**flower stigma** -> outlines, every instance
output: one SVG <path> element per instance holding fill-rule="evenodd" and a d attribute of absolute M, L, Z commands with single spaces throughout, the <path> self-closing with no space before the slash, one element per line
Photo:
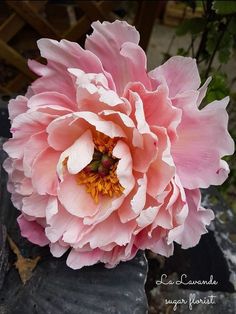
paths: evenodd
<path fill-rule="evenodd" d="M 95 203 L 99 203 L 99 196 L 102 195 L 112 197 L 116 196 L 117 197 L 121 195 L 124 189 L 120 183 L 116 173 L 117 166 L 119 159 L 114 157 L 112 154 L 113 149 L 117 143 L 117 139 L 113 139 L 102 133 L 96 131 L 96 133 L 93 139 L 95 146 L 93 157 L 92 161 L 81 171 L 76 175 L 76 180 L 78 184 L 84 184 L 86 187 L 86 191 L 91 194 L 92 198 L 94 199 Z"/>

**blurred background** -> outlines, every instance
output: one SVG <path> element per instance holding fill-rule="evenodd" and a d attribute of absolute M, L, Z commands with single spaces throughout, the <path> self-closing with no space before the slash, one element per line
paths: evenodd
<path fill-rule="evenodd" d="M 219 100 L 230 94 L 230 101 L 228 108 L 230 133 L 236 140 L 236 1 L 215 1 L 211 0 L 193 1 L 102 1 L 51 0 L 45 1 L 7 1 L 0 1 L 0 137 L 10 137 L 7 104 L 10 98 L 26 92 L 27 86 L 37 77 L 28 69 L 27 62 L 28 58 L 46 62 L 40 57 L 36 42 L 39 38 L 46 37 L 59 40 L 63 38 L 77 42 L 83 46 L 87 34 L 91 33 L 91 23 L 97 20 L 104 21 L 125 20 L 134 25 L 139 30 L 141 37 L 140 44 L 147 54 L 148 68 L 150 70 L 165 62 L 168 58 L 174 55 L 190 56 L 196 58 L 203 84 L 209 76 L 213 78 L 201 107 L 214 100 Z M 229 247 L 235 255 L 236 231 L 236 161 L 235 156 L 225 157 L 230 166 L 231 170 L 229 178 L 221 187 L 217 187 L 217 193 L 211 193 L 208 200 L 212 204 L 218 206 L 219 196 L 226 205 L 221 207 L 218 216 L 220 223 L 214 225 L 215 235 L 221 234 L 223 240 L 219 242 L 220 237 L 216 236 L 217 245 L 211 233 L 203 237 L 197 248 L 184 251 L 175 251 L 175 256 L 165 261 L 165 270 L 171 273 L 182 273 L 187 271 L 193 278 L 206 278 L 210 274 L 222 279 L 219 290 L 229 292 L 235 291 L 229 282 L 230 272 L 236 264 L 234 255 L 226 256 L 225 252 L 229 252 Z M 155 281 L 164 264 L 160 257 L 149 254 L 149 272 L 146 287 L 150 305 L 149 313 L 162 313 L 159 304 L 155 304 L 158 296 L 159 290 L 155 289 Z M 236 295 L 234 300 L 229 298 L 229 307 L 234 314 Z M 218 251 L 218 244 L 227 259 L 228 267 Z M 225 246 L 223 237 L 226 233 L 231 242 Z M 227 293 L 217 296 L 227 303 Z M 167 313 L 168 309 L 163 306 L 163 313 Z M 231 220 L 231 228 L 227 224 L 227 220 Z M 227 313 L 220 308 L 218 313 Z M 210 313 L 217 313 L 213 309 Z M 221 225 L 222 221 L 226 226 Z"/>

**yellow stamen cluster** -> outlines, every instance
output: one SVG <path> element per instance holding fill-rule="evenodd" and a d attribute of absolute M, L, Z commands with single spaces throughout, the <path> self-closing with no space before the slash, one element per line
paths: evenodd
<path fill-rule="evenodd" d="M 86 187 L 86 192 L 90 193 L 95 202 L 98 203 L 99 201 L 99 195 L 102 196 L 117 197 L 121 195 L 124 190 L 122 186 L 119 182 L 116 172 L 118 160 L 112 156 L 113 149 L 117 142 L 117 139 L 113 139 L 97 131 L 93 139 L 95 145 L 95 149 L 94 158 L 96 159 L 97 152 L 101 153 L 103 157 L 109 156 L 110 165 L 106 166 L 106 164 L 103 165 L 109 168 L 104 168 L 105 174 L 104 173 L 99 167 L 97 171 L 94 167 L 94 163 L 96 166 L 96 162 L 101 163 L 101 167 L 103 167 L 102 163 L 102 159 L 97 161 L 98 160 L 93 160 L 90 164 L 76 175 L 76 182 L 79 184 L 84 184 Z"/>
<path fill-rule="evenodd" d="M 85 184 L 86 186 L 86 191 L 91 194 L 92 197 L 97 204 L 99 201 L 99 194 L 101 195 L 105 195 L 110 197 L 117 196 L 117 197 L 121 195 L 124 190 L 124 189 L 119 182 L 119 181 L 115 172 L 116 170 L 116 165 L 114 168 L 110 170 L 109 175 L 102 177 L 97 173 L 87 173 L 83 170 L 77 175 L 76 180 L 78 184 Z"/>
<path fill-rule="evenodd" d="M 95 148 L 102 153 L 106 153 L 111 156 L 112 156 L 112 153 L 113 149 L 117 142 L 117 139 L 113 139 L 104 134 L 100 132 L 96 132 L 96 137 L 95 135 L 93 139 L 95 146 Z"/>

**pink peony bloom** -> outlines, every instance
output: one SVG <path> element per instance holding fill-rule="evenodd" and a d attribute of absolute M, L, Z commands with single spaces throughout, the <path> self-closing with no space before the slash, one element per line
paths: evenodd
<path fill-rule="evenodd" d="M 12 202 L 21 212 L 18 221 L 22 235 L 34 243 L 43 246 L 49 244 L 52 255 L 59 257 L 69 250 L 67 261 L 69 267 L 76 269 L 99 262 L 105 263 L 107 267 L 113 267 L 120 262 L 133 258 L 138 249 L 148 249 L 165 256 L 173 254 L 173 241 L 186 248 L 196 245 L 214 216 L 212 210 L 201 207 L 201 197 L 199 188 L 222 184 L 228 176 L 229 167 L 222 157 L 234 153 L 234 144 L 227 130 L 228 116 L 225 108 L 229 100 L 228 96 L 220 101 L 215 101 L 200 111 L 198 107 L 205 95 L 209 80 L 200 88 L 200 79 L 195 59 L 185 57 L 172 57 L 165 63 L 147 74 L 145 53 L 138 44 L 140 34 L 126 22 L 92 23 L 94 31 L 87 39 L 84 50 L 76 43 L 65 40 L 58 41 L 47 39 L 38 40 L 38 44 L 42 57 L 47 58 L 47 66 L 31 60 L 28 65 L 39 77 L 29 88 L 27 94 L 10 101 L 9 110 L 12 127 L 12 138 L 3 146 L 9 156 L 4 165 L 9 175 L 8 189 L 12 194 Z"/>

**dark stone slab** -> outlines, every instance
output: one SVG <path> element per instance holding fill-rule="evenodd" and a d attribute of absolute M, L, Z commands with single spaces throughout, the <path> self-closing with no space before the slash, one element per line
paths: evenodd
<path fill-rule="evenodd" d="M 1 290 L 4 281 L 5 275 L 8 269 L 8 249 L 6 241 L 7 236 L 6 229 L 4 225 L 0 224 L 0 288 Z"/>

